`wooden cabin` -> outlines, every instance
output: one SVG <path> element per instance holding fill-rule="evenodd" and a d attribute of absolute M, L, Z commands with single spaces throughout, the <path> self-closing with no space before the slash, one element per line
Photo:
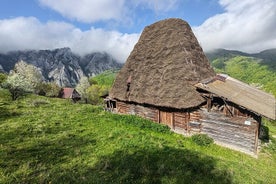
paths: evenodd
<path fill-rule="evenodd" d="M 75 102 L 81 99 L 81 95 L 78 93 L 76 89 L 72 88 L 71 88 L 65 87 L 67 88 L 62 88 L 59 94 L 59 97 L 62 98 L 67 99 L 71 99 Z"/>
<path fill-rule="evenodd" d="M 192 31 L 188 23 L 180 19 L 168 19 L 158 22 L 146 27 L 123 67 L 118 74 L 109 95 L 107 102 L 114 112 L 125 114 L 130 114 L 137 115 L 168 126 L 175 132 L 187 135 L 191 135 L 197 133 L 203 133 L 207 134 L 214 139 L 216 143 L 248 153 L 257 153 L 259 131 L 261 123 L 261 115 L 275 120 L 275 99 L 273 96 L 263 92 L 237 80 L 225 75 L 216 75 Z"/>
<path fill-rule="evenodd" d="M 232 147 L 245 152 L 251 152 L 256 153 L 258 148 L 258 140 L 260 133 L 260 129 L 262 116 L 275 120 L 276 118 L 276 105 L 275 97 L 258 89 L 233 78 L 227 75 L 219 74 L 214 77 L 203 81 L 202 81 L 195 85 L 197 89 L 206 100 L 206 104 L 201 107 L 200 114 L 200 121 L 202 128 L 200 131 L 209 135 L 215 139 L 217 143 L 230 145 Z"/>

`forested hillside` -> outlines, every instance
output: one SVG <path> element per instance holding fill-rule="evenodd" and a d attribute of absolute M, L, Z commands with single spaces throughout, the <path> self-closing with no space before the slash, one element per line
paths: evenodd
<path fill-rule="evenodd" d="M 276 49 L 267 50 L 256 54 L 249 54 L 237 51 L 229 51 L 221 49 L 207 54 L 207 58 L 208 57 L 212 65 L 215 69 L 217 73 L 225 73 L 235 78 L 245 82 L 251 85 L 253 85 L 275 95 L 276 97 Z"/>

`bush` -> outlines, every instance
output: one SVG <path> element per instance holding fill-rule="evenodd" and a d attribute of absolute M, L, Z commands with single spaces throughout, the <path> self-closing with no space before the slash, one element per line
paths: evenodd
<path fill-rule="evenodd" d="M 201 146 L 207 146 L 211 144 L 213 144 L 214 140 L 212 138 L 205 134 L 196 134 L 191 136 L 192 140 L 192 141 Z"/>
<path fill-rule="evenodd" d="M 8 90 L 6 89 L 4 89 L 0 87 L 0 102 L 3 101 L 7 101 L 11 100 L 11 96 Z"/>
<path fill-rule="evenodd" d="M 7 78 L 7 74 L 1 73 L 0 74 L 0 87 L 1 85 L 1 84 L 5 82 Z"/>
<path fill-rule="evenodd" d="M 94 85 L 90 86 L 87 90 L 87 92 L 88 102 L 94 105 L 99 105 L 103 103 L 103 99 L 104 98 L 100 97 L 108 94 L 108 90 L 106 86 L 97 85 Z"/>
<path fill-rule="evenodd" d="M 267 142 L 269 142 L 269 128 L 267 126 L 263 125 L 261 125 L 260 129 L 260 133 L 259 137 L 262 141 Z"/>
<path fill-rule="evenodd" d="M 57 97 L 61 89 L 56 83 L 52 82 L 41 82 L 43 83 L 39 83 L 36 87 L 35 90 L 35 94 L 41 95 L 42 96 L 53 97 Z"/>

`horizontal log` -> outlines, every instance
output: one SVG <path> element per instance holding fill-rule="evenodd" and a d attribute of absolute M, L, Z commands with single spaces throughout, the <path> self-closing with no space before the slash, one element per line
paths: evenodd
<path fill-rule="evenodd" d="M 216 130 L 219 132 L 227 132 L 231 133 L 242 134 L 255 135 L 255 132 L 258 130 L 250 129 L 244 129 L 240 127 L 230 126 L 217 125 L 215 124 L 202 123 L 202 125 L 203 129 L 207 129 Z"/>
<path fill-rule="evenodd" d="M 204 127 L 203 126 L 202 131 L 207 133 L 211 133 L 224 136 L 225 137 L 229 137 L 230 139 L 243 140 L 247 139 L 249 140 L 253 140 L 251 141 L 255 142 L 255 135 L 253 134 L 245 134 L 234 132 L 226 131 L 222 131 L 214 129 L 209 129 Z"/>
<path fill-rule="evenodd" d="M 184 117 L 188 115 L 185 113 L 174 113 L 175 116 L 183 116 Z"/>
<path fill-rule="evenodd" d="M 229 131 L 232 131 L 252 133 L 255 134 L 255 133 L 257 129 L 247 128 L 242 127 L 238 126 L 232 126 L 227 124 L 223 125 L 225 124 L 218 124 L 210 123 L 202 122 L 202 126 L 205 128 L 208 128 L 221 130 L 225 129 Z"/>
<path fill-rule="evenodd" d="M 187 129 L 189 127 L 181 124 L 176 124 L 173 126 L 183 128 Z"/>
<path fill-rule="evenodd" d="M 217 139 L 223 140 L 227 142 L 231 142 L 233 144 L 248 145 L 255 145 L 255 143 L 254 139 L 242 138 L 244 139 L 238 138 L 234 138 L 227 136 L 226 136 L 223 134 L 218 134 L 215 132 L 207 132 L 203 130 L 202 131 L 202 132 L 208 134 L 208 135 L 212 135 L 212 137 L 215 137 Z"/>
<path fill-rule="evenodd" d="M 256 128 L 256 126 L 252 126 L 243 124 L 238 124 L 234 122 L 230 122 L 226 120 L 222 120 L 210 119 L 203 119 L 200 121 L 211 124 L 226 125 L 234 127 L 243 127 L 248 128 L 253 127 L 251 128 Z"/>

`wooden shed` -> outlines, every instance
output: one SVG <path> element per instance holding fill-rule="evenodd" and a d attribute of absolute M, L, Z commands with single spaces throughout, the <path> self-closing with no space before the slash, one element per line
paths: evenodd
<path fill-rule="evenodd" d="M 183 134 L 190 135 L 196 133 L 205 133 L 214 138 L 217 143 L 249 153 L 256 153 L 258 145 L 258 137 L 261 120 L 261 115 L 274 119 L 276 115 L 272 116 L 272 111 L 275 111 L 275 101 L 274 97 L 238 81 L 222 75 L 216 75 L 192 31 L 188 23 L 180 19 L 167 19 L 158 22 L 146 27 L 123 67 L 118 74 L 109 95 L 108 103 L 112 105 L 113 111 L 120 113 L 138 115 L 156 122 L 168 125 L 174 131 Z M 274 108 L 267 113 L 261 110 L 263 108 L 252 108 L 248 106 L 255 104 L 256 106 L 257 102 L 242 103 L 243 99 L 247 101 L 252 100 L 262 94 L 269 97 L 269 101 L 274 99 L 274 104 L 264 105 L 267 109 Z M 219 90 L 215 87 L 209 89 L 208 85 L 217 85 L 216 80 L 223 81 L 225 85 L 230 81 L 236 81 L 235 86 L 229 85 L 229 89 L 224 90 L 219 86 Z M 258 91 L 258 96 L 246 97 L 249 90 Z M 233 90 L 240 91 L 240 96 L 231 95 Z"/>
<path fill-rule="evenodd" d="M 200 110 L 201 114 L 201 118 L 200 122 L 202 127 L 201 132 L 208 134 L 215 139 L 217 143 L 224 145 L 225 144 L 233 148 L 246 152 L 250 152 L 257 153 L 259 134 L 262 116 L 275 120 L 276 118 L 276 104 L 274 96 L 224 74 L 219 74 L 214 77 L 204 80 L 195 85 L 200 93 L 206 100 L 206 105 L 202 106 Z"/>
<path fill-rule="evenodd" d="M 65 87 L 66 88 L 62 88 L 59 94 L 59 96 L 60 98 L 71 99 L 75 102 L 81 99 L 81 95 L 77 92 L 77 90 L 73 88 Z"/>

